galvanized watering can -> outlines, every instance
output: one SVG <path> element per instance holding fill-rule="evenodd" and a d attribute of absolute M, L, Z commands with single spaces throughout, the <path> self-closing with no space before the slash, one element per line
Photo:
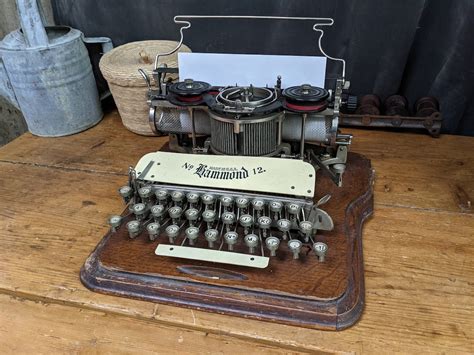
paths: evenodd
<path fill-rule="evenodd" d="M 35 0 L 17 0 L 18 10 L 22 28 L 9 33 L 0 44 L 0 94 L 8 99 L 11 103 L 22 111 L 31 133 L 40 136 L 64 136 L 82 131 L 98 123 L 103 115 L 88 53 L 83 41 L 91 43 L 102 43 L 103 53 L 112 48 L 111 40 L 105 37 L 93 38 L 84 38 L 80 31 L 64 26 L 44 27 L 40 8 Z"/>

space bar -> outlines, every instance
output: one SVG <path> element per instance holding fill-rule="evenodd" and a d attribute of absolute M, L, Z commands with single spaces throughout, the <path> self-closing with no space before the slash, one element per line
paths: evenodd
<path fill-rule="evenodd" d="M 192 247 L 169 245 L 171 244 L 159 244 L 154 253 L 159 256 L 164 256 L 196 260 L 219 263 L 251 267 L 260 268 L 264 268 L 268 266 L 269 261 L 268 257 L 239 253 Z"/>

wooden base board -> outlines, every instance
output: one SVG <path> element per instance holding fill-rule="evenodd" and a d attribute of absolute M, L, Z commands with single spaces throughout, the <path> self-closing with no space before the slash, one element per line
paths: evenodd
<path fill-rule="evenodd" d="M 328 193 L 333 197 L 323 208 L 333 217 L 335 227 L 333 231 L 317 233 L 315 240 L 327 243 L 329 247 L 325 262 L 321 263 L 309 252 L 298 260 L 293 260 L 289 251 L 283 246 L 278 251 L 278 256 L 271 258 L 269 266 L 264 269 L 250 268 L 155 256 L 154 251 L 160 241 L 167 241 L 164 235 L 151 243 L 145 233 L 134 239 L 130 239 L 123 225 L 116 233 L 108 233 L 89 257 L 81 270 L 80 277 L 84 285 L 94 291 L 109 294 L 171 304 L 213 312 L 320 329 L 341 330 L 354 324 L 362 313 L 364 302 L 364 284 L 362 250 L 362 224 L 373 212 L 373 172 L 369 160 L 356 153 L 349 153 L 343 188 L 336 187 L 329 178 L 320 173 L 317 182 L 315 200 Z"/>

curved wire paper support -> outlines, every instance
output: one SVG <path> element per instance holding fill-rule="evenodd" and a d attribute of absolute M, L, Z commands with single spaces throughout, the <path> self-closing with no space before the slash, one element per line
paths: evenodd
<path fill-rule="evenodd" d="M 346 64 L 344 59 L 330 56 L 326 54 L 322 47 L 322 39 L 324 35 L 324 30 L 318 27 L 323 26 L 332 26 L 334 22 L 333 18 L 305 17 L 294 17 L 272 16 L 248 16 L 244 15 L 240 16 L 227 15 L 223 16 L 217 15 L 178 15 L 174 17 L 174 23 L 182 25 L 179 30 L 180 32 L 180 40 L 177 46 L 173 49 L 165 53 L 160 53 L 156 55 L 154 65 L 155 71 L 158 67 L 159 59 L 160 57 L 170 55 L 179 50 L 183 43 L 184 35 L 184 30 L 188 29 L 192 26 L 190 20 L 195 19 L 252 19 L 275 20 L 285 20 L 308 21 L 312 21 L 316 22 L 313 26 L 313 30 L 319 33 L 318 46 L 321 53 L 328 59 L 334 61 L 342 62 L 342 78 L 344 81 L 345 75 L 345 68 Z"/>

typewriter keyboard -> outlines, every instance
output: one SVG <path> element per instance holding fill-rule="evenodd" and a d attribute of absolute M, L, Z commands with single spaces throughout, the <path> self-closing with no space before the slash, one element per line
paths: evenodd
<path fill-rule="evenodd" d="M 155 255 L 263 268 L 267 266 L 271 257 L 277 256 L 280 248 L 284 245 L 292 254 L 292 259 L 298 259 L 305 245 L 312 249 L 315 256 L 322 262 L 327 251 L 327 245 L 313 240 L 317 229 L 328 229 L 331 225 L 330 217 L 317 212 L 315 220 L 315 210 L 325 213 L 310 201 L 302 199 L 253 194 L 242 195 L 235 192 L 224 191 L 192 190 L 177 186 L 153 185 L 141 185 L 135 192 L 131 186 L 125 186 L 119 189 L 119 193 L 128 205 L 128 216 L 110 216 L 109 223 L 113 232 L 120 227 L 123 221 L 128 220 L 125 224 L 129 238 L 147 238 L 151 241 L 159 240 Z"/>
<path fill-rule="evenodd" d="M 269 158 L 213 156 L 157 152 L 146 154 L 130 172 L 129 184 L 120 188 L 119 193 L 127 204 L 129 213 L 124 216 L 112 216 L 109 221 L 112 232 L 125 227 L 130 238 L 148 238 L 159 243 L 155 251 L 156 255 L 262 268 L 267 266 L 271 257 L 277 257 L 283 247 L 293 259 L 299 259 L 302 253 L 311 250 L 320 261 L 324 261 L 327 245 L 315 241 L 314 236 L 318 230 L 330 230 L 334 227 L 331 217 L 318 207 L 329 199 L 327 195 L 314 204 L 315 170 L 311 165 L 300 160 Z"/>

